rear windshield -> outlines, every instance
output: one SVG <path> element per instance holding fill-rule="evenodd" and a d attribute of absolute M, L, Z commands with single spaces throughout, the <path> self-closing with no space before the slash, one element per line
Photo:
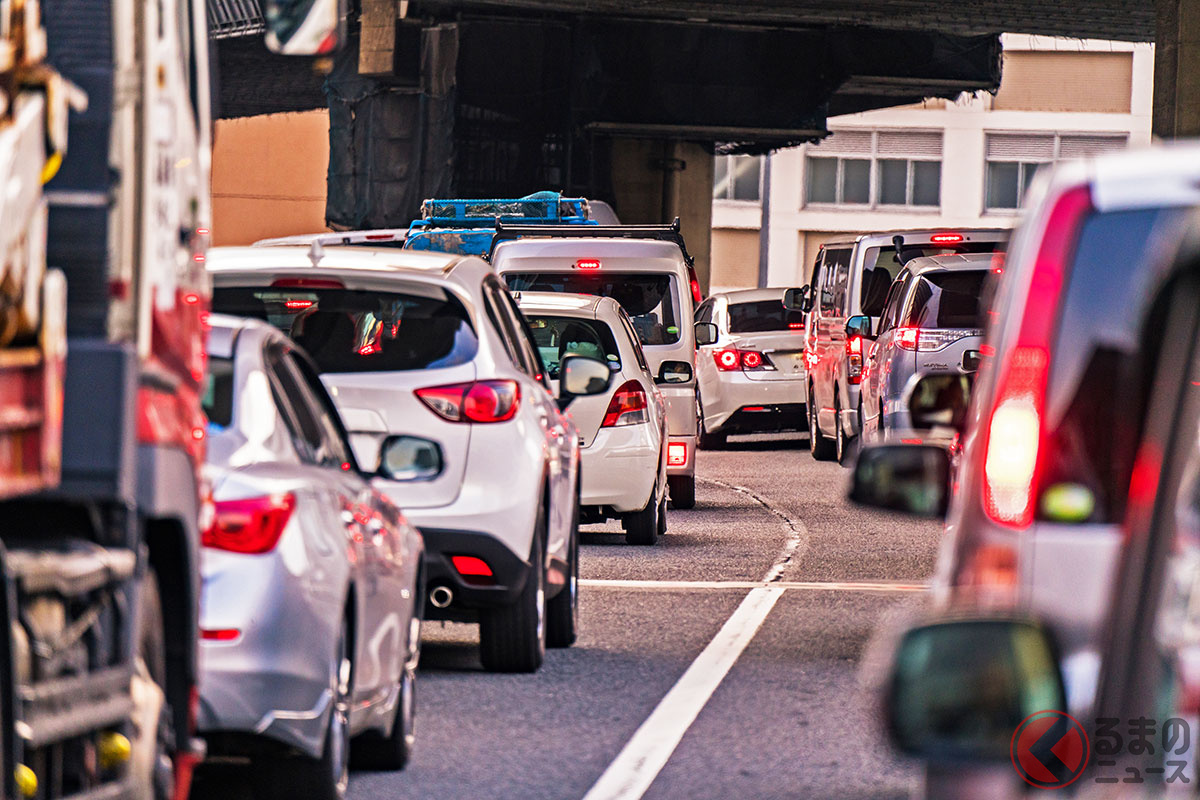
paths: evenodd
<path fill-rule="evenodd" d="M 630 317 L 641 343 L 648 346 L 676 344 L 681 338 L 680 312 L 676 282 L 670 274 L 602 272 L 556 272 L 508 273 L 503 276 L 511 291 L 534 291 L 575 293 L 611 297 L 619 302 Z"/>
<path fill-rule="evenodd" d="M 1095 510 L 1083 521 L 1116 523 L 1122 519 L 1156 357 L 1148 352 L 1143 332 L 1154 328 L 1147 315 L 1155 261 L 1176 251 L 1184 213 L 1177 209 L 1144 209 L 1094 214 L 1084 222 L 1066 289 L 1050 363 L 1045 426 L 1047 433 L 1039 518 L 1053 519 L 1051 486 L 1069 486 L 1087 491 Z"/>
<path fill-rule="evenodd" d="M 572 355 L 585 356 L 615 365 L 620 363 L 619 350 L 611 329 L 602 321 L 558 316 L 526 315 L 537 347 L 551 379 L 558 379 L 559 366 L 563 358 Z"/>
<path fill-rule="evenodd" d="M 277 327 L 308 352 L 323 373 L 402 371 L 450 367 L 472 361 L 478 349 L 478 339 L 462 304 L 439 287 L 413 294 L 335 289 L 297 289 L 240 287 L 215 289 L 212 308 L 218 312 L 264 320 Z"/>
<path fill-rule="evenodd" d="M 233 359 L 209 357 L 208 369 L 202 401 L 202 406 L 210 425 L 222 428 L 228 427 L 232 420 L 234 369 Z"/>
<path fill-rule="evenodd" d="M 871 308 L 873 298 L 878 301 L 879 308 L 891 282 L 903 267 L 894 246 L 868 248 L 865 252 L 863 270 L 863 278 L 860 289 L 860 306 L 865 309 Z M 954 245 L 906 245 L 903 249 L 904 264 L 918 257 L 961 254 L 990 253 L 1004 249 L 1006 242 L 1002 241 L 990 242 L 965 242 Z M 874 280 L 871 279 L 871 270 L 882 270 Z"/>
<path fill-rule="evenodd" d="M 737 303 L 732 303 L 728 306 L 731 333 L 747 333 L 781 331 L 803 328 L 804 322 L 803 312 L 786 309 L 783 305 L 782 299 Z"/>
<path fill-rule="evenodd" d="M 990 274 L 988 270 L 925 273 L 918 278 L 904 323 L 909 327 L 932 328 L 981 329 L 985 327 L 985 310 L 981 309 L 981 298 L 984 286 Z"/>

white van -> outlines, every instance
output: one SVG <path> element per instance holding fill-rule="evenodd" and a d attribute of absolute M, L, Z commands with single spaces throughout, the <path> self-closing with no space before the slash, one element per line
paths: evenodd
<path fill-rule="evenodd" d="M 686 366 L 688 380 L 659 384 L 667 406 L 668 424 L 667 469 L 670 500 L 674 508 L 691 509 L 695 501 L 695 451 L 697 443 L 697 393 L 694 375 L 697 334 L 703 345 L 715 340 L 715 327 L 710 323 L 693 324 L 694 307 L 700 290 L 677 226 L 500 226 L 492 249 L 491 262 L 511 291 L 564 292 L 612 297 L 620 303 L 630 317 L 654 376 L 661 378 L 664 371 L 676 374 Z"/>

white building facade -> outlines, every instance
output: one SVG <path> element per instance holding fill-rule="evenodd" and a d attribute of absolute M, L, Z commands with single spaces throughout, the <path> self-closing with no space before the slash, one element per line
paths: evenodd
<path fill-rule="evenodd" d="M 805 280 L 821 243 L 843 233 L 934 227 L 1012 227 L 1027 184 L 1039 167 L 1061 159 L 1148 144 L 1151 136 L 1153 45 L 1010 34 L 1004 36 L 1003 83 L 995 96 L 986 93 L 831 118 L 827 123 L 832 134 L 820 143 L 778 151 L 769 157 L 716 156 L 714 188 L 711 291 L 758 285 L 764 186 L 770 186 L 766 285 L 795 285 Z M 762 180 L 769 165 L 770 181 Z"/>

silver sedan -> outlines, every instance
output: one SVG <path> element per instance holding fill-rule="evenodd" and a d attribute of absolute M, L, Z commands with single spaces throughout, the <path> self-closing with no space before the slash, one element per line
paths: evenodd
<path fill-rule="evenodd" d="M 250 758 L 261 795 L 337 800 L 347 788 L 350 738 L 356 735 L 355 756 L 380 768 L 403 768 L 413 743 L 414 679 L 419 654 L 423 548 L 420 535 L 357 466 L 339 417 L 307 357 L 274 328 L 258 322 L 213 315 L 210 342 L 210 374 L 203 405 L 209 416 L 207 468 L 216 512 L 203 536 L 199 728 L 213 758 Z"/>

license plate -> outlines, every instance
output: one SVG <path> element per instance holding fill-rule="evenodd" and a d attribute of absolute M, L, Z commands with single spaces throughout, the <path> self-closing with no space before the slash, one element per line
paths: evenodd
<path fill-rule="evenodd" d="M 798 373 L 803 371 L 804 367 L 804 351 L 772 351 L 767 354 L 778 371 L 785 373 Z"/>

